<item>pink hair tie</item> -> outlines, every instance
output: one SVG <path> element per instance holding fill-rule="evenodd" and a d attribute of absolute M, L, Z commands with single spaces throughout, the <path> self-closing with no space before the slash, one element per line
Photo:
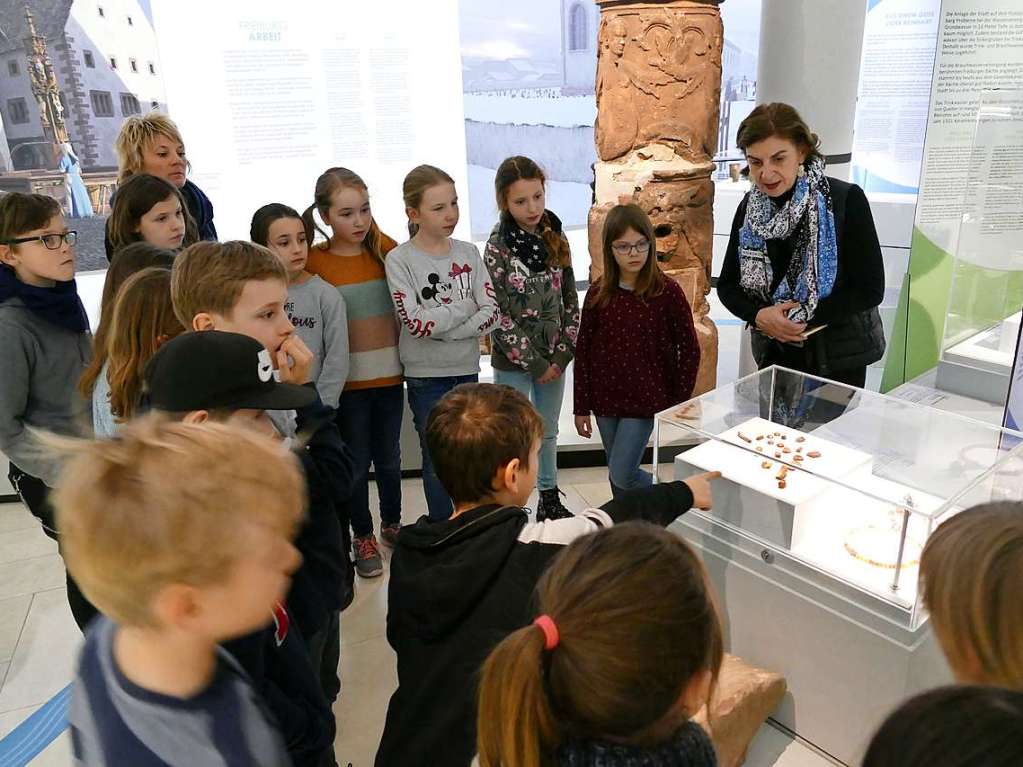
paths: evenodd
<path fill-rule="evenodd" d="M 548 615 L 544 614 L 535 619 L 533 624 L 541 629 L 545 638 L 544 650 L 549 651 L 554 649 L 558 646 L 560 639 L 557 627 L 552 618 Z"/>

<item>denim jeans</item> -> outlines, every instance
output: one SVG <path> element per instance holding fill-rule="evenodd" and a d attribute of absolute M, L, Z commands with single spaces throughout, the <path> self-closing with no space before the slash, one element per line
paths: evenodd
<path fill-rule="evenodd" d="M 652 484 L 652 475 L 640 468 L 643 454 L 653 429 L 654 419 L 596 417 L 596 423 L 605 450 L 613 495 L 617 491 L 649 486 Z"/>
<path fill-rule="evenodd" d="M 529 373 L 494 369 L 494 383 L 511 386 L 530 399 L 538 411 L 544 423 L 544 433 L 539 458 L 539 467 L 537 486 L 539 490 L 549 490 L 557 487 L 557 442 L 565 382 L 564 374 L 554 381 L 540 385 Z"/>
<path fill-rule="evenodd" d="M 337 424 L 354 460 L 354 488 L 349 504 L 352 531 L 355 536 L 363 537 L 373 533 L 373 520 L 369 507 L 368 480 L 369 466 L 373 465 L 379 498 L 381 526 L 401 523 L 401 473 L 400 438 L 404 409 L 403 387 L 399 384 L 392 386 L 345 391 L 341 395 L 337 417 Z"/>
<path fill-rule="evenodd" d="M 427 378 L 406 377 L 408 400 L 413 416 L 415 427 L 419 436 L 422 454 L 422 472 L 424 491 L 427 502 L 429 517 L 435 520 L 443 520 L 449 518 L 453 510 L 452 502 L 436 474 L 430 457 L 426 440 L 426 427 L 430 413 L 439 400 L 449 391 L 460 384 L 478 382 L 478 375 L 473 375 Z"/>

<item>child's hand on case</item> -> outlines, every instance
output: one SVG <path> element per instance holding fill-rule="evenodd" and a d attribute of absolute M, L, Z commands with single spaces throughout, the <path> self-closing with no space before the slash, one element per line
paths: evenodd
<path fill-rule="evenodd" d="M 305 343 L 296 335 L 292 335 L 282 344 L 277 353 L 277 360 L 281 383 L 304 384 L 311 380 L 311 372 L 314 360 L 314 355 Z"/>
<path fill-rule="evenodd" d="M 693 507 L 702 510 L 708 510 L 712 508 L 713 504 L 711 481 L 721 477 L 721 472 L 715 471 L 695 475 L 683 481 L 691 489 L 693 496 Z"/>

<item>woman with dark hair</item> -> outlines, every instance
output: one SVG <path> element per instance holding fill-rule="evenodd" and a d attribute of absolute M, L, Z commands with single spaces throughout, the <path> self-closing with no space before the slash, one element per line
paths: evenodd
<path fill-rule="evenodd" d="M 735 216 L 717 290 L 724 305 L 751 328 L 753 356 L 761 369 L 775 364 L 860 387 L 865 384 L 866 366 L 882 358 L 886 346 L 878 308 L 884 293 L 883 259 L 869 204 L 860 186 L 826 176 L 818 139 L 793 107 L 778 102 L 757 106 L 739 126 L 736 143 L 746 156 L 752 189 L 741 202 Z"/>
<path fill-rule="evenodd" d="M 1016 767 L 1023 764 L 1023 692 L 987 686 L 953 686 L 936 689 L 917 696 L 905 703 L 887 718 L 870 743 L 861 767 Z"/>

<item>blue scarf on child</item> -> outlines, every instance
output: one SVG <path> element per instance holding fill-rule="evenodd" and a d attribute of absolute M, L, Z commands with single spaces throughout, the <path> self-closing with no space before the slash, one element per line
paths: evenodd
<path fill-rule="evenodd" d="M 812 319 L 819 301 L 831 294 L 837 274 L 837 244 L 830 188 L 824 173 L 824 160 L 816 157 L 806 165 L 804 174 L 797 177 L 792 197 L 781 206 L 754 186 L 748 197 L 745 219 L 739 233 L 740 284 L 744 291 L 764 303 L 775 304 L 791 301 L 799 302 L 800 306 L 790 311 L 788 316 L 793 322 L 805 323 Z M 767 239 L 787 239 L 793 235 L 797 238 L 788 270 L 772 294 L 769 289 L 775 279 L 767 250 Z"/>
<path fill-rule="evenodd" d="M 10 267 L 3 265 L 0 269 L 0 304 L 14 297 L 20 298 L 26 308 L 41 319 L 76 333 L 83 333 L 89 330 L 88 318 L 77 291 L 76 281 L 56 282 L 54 286 L 49 288 L 32 286 L 21 281 Z"/>

